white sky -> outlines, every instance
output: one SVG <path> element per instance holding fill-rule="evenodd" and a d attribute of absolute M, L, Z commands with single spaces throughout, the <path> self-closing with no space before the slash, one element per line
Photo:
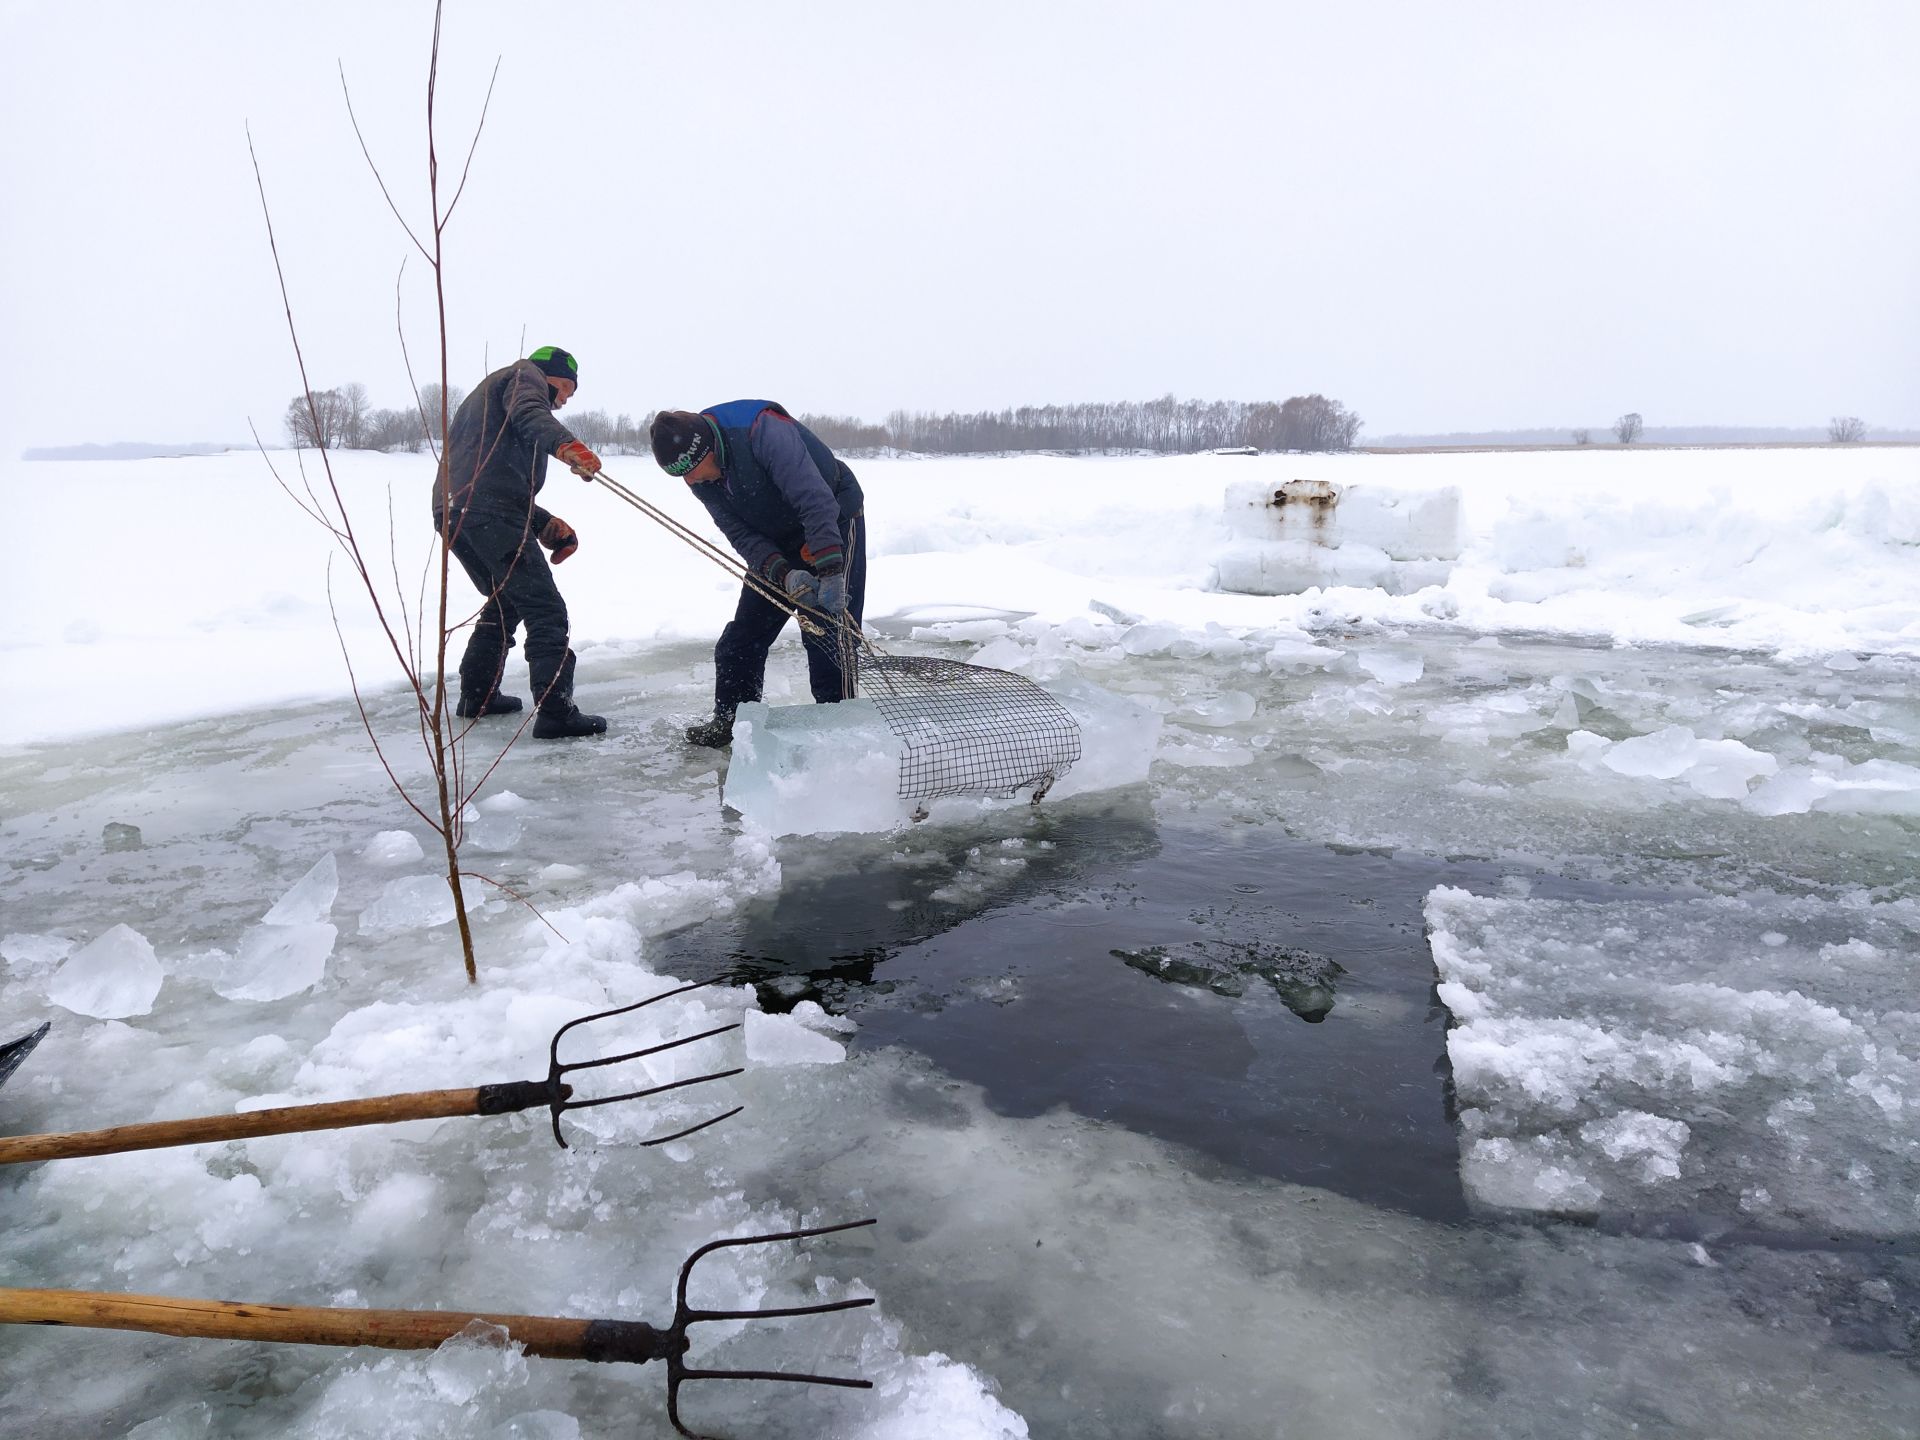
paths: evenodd
<path fill-rule="evenodd" d="M 1591 424 L 1635 408 L 1652 424 L 1819 424 L 1840 413 L 1895 427 L 1920 424 L 1920 84 L 1920 4 L 1890 3 L 1222 3 L 857 3 L 497 4 L 450 4 L 440 90 L 443 173 L 456 174 L 491 65 L 500 81 L 467 194 L 447 234 L 453 380 L 463 386 L 533 344 L 566 344 L 583 360 L 581 407 L 631 412 L 767 395 L 797 410 L 858 414 L 1156 396 L 1261 399 L 1318 389 L 1358 410 L 1369 433 Z M 363 380 L 380 406 L 408 397 L 395 328 L 395 275 L 408 248 L 357 151 L 335 67 L 344 62 L 367 137 L 409 217 L 425 219 L 423 114 L 430 3 L 0 3 L 0 392 L 0 452 L 86 440 L 244 440 L 250 416 L 273 444 L 297 381 L 246 151 L 252 125 L 314 383 Z M 405 313 L 417 363 L 433 364 L 431 290 L 418 257 L 407 267 Z"/>

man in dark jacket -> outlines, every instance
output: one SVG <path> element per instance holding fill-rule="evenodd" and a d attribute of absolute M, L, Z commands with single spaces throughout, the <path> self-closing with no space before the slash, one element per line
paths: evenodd
<path fill-rule="evenodd" d="M 568 612 L 539 545 L 549 548 L 554 565 L 564 562 L 579 546 L 574 529 L 536 504 L 551 454 L 587 481 L 602 469 L 599 459 L 552 415 L 577 389 L 577 363 L 566 351 L 548 345 L 485 378 L 453 416 L 432 506 L 437 529 L 484 599 L 460 665 L 459 715 L 466 718 L 520 711 L 521 699 L 497 691 L 518 625 L 526 626 L 525 650 L 537 709 L 532 735 L 542 740 L 604 733 L 605 719 L 580 712 L 573 702 L 575 657 L 569 646 Z"/>
<path fill-rule="evenodd" d="M 780 405 L 762 400 L 737 400 L 698 412 L 662 411 L 649 431 L 653 454 L 663 469 L 687 482 L 750 571 L 775 590 L 829 617 L 829 632 L 845 624 L 858 629 L 864 606 L 865 558 L 862 491 L 852 471 Z M 743 584 L 735 615 L 717 642 L 714 717 L 686 729 L 688 742 L 717 748 L 729 744 L 737 705 L 762 698 L 767 655 L 790 613 L 750 583 Z M 836 635 L 803 633 L 811 690 L 816 702 L 836 702 L 846 693 Z"/>

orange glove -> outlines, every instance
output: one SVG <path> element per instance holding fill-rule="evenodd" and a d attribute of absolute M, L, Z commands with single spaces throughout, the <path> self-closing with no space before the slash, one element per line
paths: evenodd
<path fill-rule="evenodd" d="M 550 550 L 552 562 L 556 565 L 562 563 L 579 549 L 577 531 L 561 518 L 555 516 L 550 518 L 538 535 L 540 542 Z"/>
<path fill-rule="evenodd" d="M 575 474 L 584 480 L 590 480 L 602 470 L 601 460 L 583 443 L 576 440 L 561 445 L 555 452 L 556 457 L 571 468 Z"/>

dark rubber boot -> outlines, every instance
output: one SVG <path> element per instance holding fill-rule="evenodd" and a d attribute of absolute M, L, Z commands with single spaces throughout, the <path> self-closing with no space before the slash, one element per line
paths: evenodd
<path fill-rule="evenodd" d="M 523 700 L 517 696 L 495 692 L 487 697 L 484 702 L 478 701 L 470 693 L 463 693 L 458 702 L 456 712 L 459 717 L 468 719 L 519 712 L 523 707 Z"/>
<path fill-rule="evenodd" d="M 568 738 L 603 734 L 607 728 L 605 717 L 583 714 L 573 702 L 574 677 L 576 658 L 572 650 L 567 650 L 554 678 L 545 688 L 540 706 L 535 718 L 532 732 L 535 739 Z M 535 679 L 536 692 L 542 689 Z"/>
<path fill-rule="evenodd" d="M 562 706 L 549 706 L 541 708 L 534 721 L 532 733 L 535 739 L 569 738 L 604 734 L 607 729 L 607 722 L 604 717 L 586 714 L 569 702 Z"/>
<path fill-rule="evenodd" d="M 731 744 L 734 718 L 731 712 L 722 711 L 707 720 L 688 727 L 684 733 L 688 744 L 711 748 L 725 748 Z"/>

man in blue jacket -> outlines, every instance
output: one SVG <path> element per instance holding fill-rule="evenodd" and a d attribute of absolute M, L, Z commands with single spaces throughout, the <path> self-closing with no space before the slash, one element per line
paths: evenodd
<path fill-rule="evenodd" d="M 686 481 L 752 573 L 778 592 L 857 630 L 864 608 L 865 566 L 862 491 L 852 471 L 822 441 L 778 404 L 762 400 L 736 400 L 700 412 L 668 411 L 659 413 L 649 432 L 654 457 L 666 472 Z M 750 582 L 742 585 L 736 613 L 717 642 L 714 715 L 685 731 L 689 743 L 717 748 L 729 745 L 737 706 L 762 698 L 767 653 L 791 614 Z M 838 702 L 847 691 L 834 634 L 803 633 L 811 692 L 818 703 Z"/>

